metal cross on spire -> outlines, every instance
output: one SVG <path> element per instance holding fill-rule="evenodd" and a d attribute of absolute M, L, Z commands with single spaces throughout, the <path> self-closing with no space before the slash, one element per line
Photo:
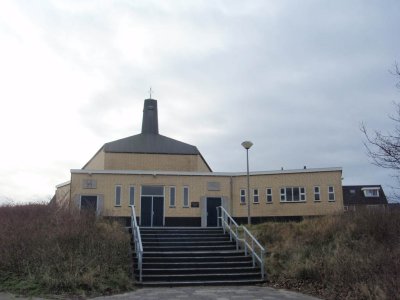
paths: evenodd
<path fill-rule="evenodd" d="M 152 99 L 152 95 L 154 92 L 150 86 L 149 93 L 149 97 L 150 95 L 149 99 Z"/>

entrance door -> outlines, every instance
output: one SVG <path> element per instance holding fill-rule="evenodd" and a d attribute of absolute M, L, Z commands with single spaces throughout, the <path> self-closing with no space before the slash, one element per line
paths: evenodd
<path fill-rule="evenodd" d="M 142 193 L 141 200 L 141 211 L 140 226 L 148 226 L 152 227 L 155 226 L 159 227 L 164 225 L 164 188 L 161 186 L 142 186 L 141 193 Z"/>
<path fill-rule="evenodd" d="M 141 222 L 141 226 L 152 226 L 152 197 L 150 196 L 142 196 L 141 199 L 141 219 L 140 217 Z"/>
<path fill-rule="evenodd" d="M 163 212 L 164 198 L 162 197 L 153 197 L 153 222 L 152 226 L 163 226 L 163 221 L 164 219 Z"/>
<path fill-rule="evenodd" d="M 219 206 L 221 206 L 221 198 L 207 198 L 207 227 L 214 227 L 218 226 L 218 221 L 217 217 L 218 217 L 216 208 Z"/>
<path fill-rule="evenodd" d="M 97 210 L 97 196 L 92 196 L 94 195 L 88 196 L 81 195 L 81 211 L 93 215 L 95 215 Z"/>

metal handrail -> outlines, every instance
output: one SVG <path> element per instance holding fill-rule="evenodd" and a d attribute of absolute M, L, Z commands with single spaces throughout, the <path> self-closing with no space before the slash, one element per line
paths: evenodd
<path fill-rule="evenodd" d="M 265 249 L 250 232 L 244 225 L 239 226 L 229 214 L 221 205 L 217 209 L 218 220 L 219 220 L 221 220 L 221 225 L 225 234 L 226 230 L 230 231 L 229 232 L 231 242 L 233 237 L 236 242 L 236 249 L 239 250 L 239 243 L 242 243 L 245 251 L 245 255 L 247 256 L 251 253 L 254 268 L 256 263 L 260 264 L 262 278 L 264 279 L 265 275 L 265 268 L 264 263 Z M 243 229 L 243 238 L 239 238 L 239 228 Z M 259 255 L 257 252 L 256 246 L 259 250 Z M 248 238 L 250 238 L 250 242 L 249 244 Z M 218 221 L 218 226 L 220 222 Z"/>
<path fill-rule="evenodd" d="M 138 262 L 137 266 L 139 270 L 139 282 L 142 282 L 142 264 L 143 252 L 143 248 L 139 226 L 137 224 L 136 216 L 135 212 L 134 205 L 131 205 L 131 222 L 132 234 L 134 242 L 135 252 L 137 256 Z"/>

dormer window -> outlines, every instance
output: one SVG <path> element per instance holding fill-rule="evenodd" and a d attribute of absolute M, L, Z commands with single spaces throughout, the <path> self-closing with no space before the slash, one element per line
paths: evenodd
<path fill-rule="evenodd" d="M 379 192 L 380 188 L 378 187 L 372 187 L 370 188 L 362 188 L 362 190 L 364 194 L 365 197 L 379 197 Z"/>

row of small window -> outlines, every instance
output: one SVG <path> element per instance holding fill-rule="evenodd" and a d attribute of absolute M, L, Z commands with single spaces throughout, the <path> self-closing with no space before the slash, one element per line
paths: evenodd
<path fill-rule="evenodd" d="M 115 188 L 115 206 L 121 206 L 122 196 L 122 186 L 120 185 L 116 185 Z M 175 207 L 176 199 L 176 187 L 172 186 L 170 187 L 169 188 L 169 206 L 171 207 Z M 189 207 L 189 187 L 185 186 L 184 186 L 182 190 L 183 196 L 183 207 Z M 130 187 L 129 185 L 129 205 L 135 205 L 135 186 L 131 185 Z M 160 196 L 164 196 L 163 192 L 162 194 L 157 195 Z M 142 195 L 144 194 L 142 189 Z"/>
<path fill-rule="evenodd" d="M 306 187 L 281 187 L 280 190 L 280 202 L 306 202 Z M 315 186 L 313 190 L 314 190 L 314 201 L 321 201 L 321 189 L 319 186 Z M 328 201 L 335 201 L 335 192 L 333 186 L 328 186 Z M 266 203 L 272 203 L 273 199 L 272 188 L 266 188 Z M 259 189 L 252 189 L 253 203 L 259 203 Z M 246 189 L 240 189 L 240 203 L 245 205 L 246 201 Z"/>

